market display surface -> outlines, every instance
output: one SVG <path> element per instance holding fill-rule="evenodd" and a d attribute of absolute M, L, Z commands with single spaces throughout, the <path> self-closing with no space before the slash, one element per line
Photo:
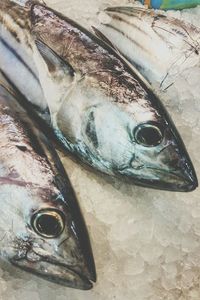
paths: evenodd
<path fill-rule="evenodd" d="M 177 67 L 175 77 L 173 72 L 169 74 L 168 79 L 172 80 L 167 88 L 161 90 L 159 84 L 152 85 L 153 94 L 157 94 L 175 124 L 176 128 L 172 126 L 175 137 L 179 137 L 175 130 L 177 129 L 187 149 L 187 153 L 182 143 L 175 141 L 171 144 L 175 147 L 176 157 L 172 152 L 172 157 L 177 160 L 176 166 L 186 170 L 184 177 L 187 182 L 186 188 L 182 188 L 180 183 L 175 187 L 167 185 L 167 189 L 191 192 L 169 192 L 138 187 L 131 182 L 98 173 L 75 160 L 69 155 L 65 155 L 63 149 L 59 148 L 59 153 L 76 194 L 86 223 L 90 234 L 97 273 L 97 281 L 91 291 L 84 291 L 74 290 L 47 282 L 31 274 L 26 273 L 8 264 L 2 259 L 1 267 L 0 292 L 2 299 L 20 299 L 24 298 L 45 299 L 137 299 L 199 299 L 200 294 L 199 283 L 199 252 L 200 248 L 199 229 L 200 220 L 199 197 L 196 175 L 199 171 L 198 147 L 200 142 L 199 131 L 199 112 L 200 108 L 199 97 L 199 77 L 198 28 L 195 37 L 195 59 L 185 67 Z M 101 23 L 109 23 L 109 17 L 103 10 L 109 6 L 131 5 L 125 1 L 82 1 L 54 2 L 48 1 L 47 5 L 61 12 L 92 32 L 91 25 L 101 29 Z M 72 75 L 71 65 L 65 68 L 59 59 L 66 59 L 64 50 L 55 57 L 54 53 L 59 50 L 54 40 L 50 38 L 50 46 L 43 42 L 44 34 L 40 34 L 40 40 L 36 44 L 54 75 L 55 81 L 66 75 Z M 168 12 L 167 16 L 171 18 L 179 18 L 196 26 L 200 25 L 198 20 L 200 12 L 198 7 L 191 10 L 179 12 Z M 1 242 L 3 246 L 7 237 L 14 232 L 15 225 L 14 219 L 7 223 L 7 229 L 2 219 L 0 223 L 2 236 Z M 94 149 L 95 143 L 94 128 L 85 126 L 89 145 Z M 149 123 L 151 130 L 156 128 L 157 138 L 159 143 L 163 129 L 157 130 L 157 123 Z M 100 149 L 93 153 L 109 160 L 106 149 Z M 51 106 L 53 125 L 57 127 L 57 117 L 55 107 Z M 101 118 L 105 113 L 105 118 L 102 122 L 102 128 L 105 124 L 109 109 L 100 110 Z M 28 87 L 34 90 L 28 79 L 24 85 L 26 91 Z M 37 11 L 36 22 L 40 22 L 42 11 Z M 89 114 L 90 120 L 94 127 L 94 114 Z M 120 154 L 117 158 L 117 152 L 113 154 L 117 162 L 121 159 Z M 60 68 L 57 74 L 54 68 L 55 62 Z M 101 133 L 96 139 L 101 142 L 103 138 Z M 12 78 L 8 78 L 5 66 L 4 74 L 12 83 Z M 77 140 L 70 132 L 71 141 Z M 42 31 L 42 24 L 38 23 L 38 28 Z M 53 52 L 49 51 L 44 45 L 52 48 Z M 45 94 L 51 97 L 51 89 Z M 151 152 L 151 162 L 154 163 L 154 157 Z M 69 84 L 74 79 L 68 76 Z M 118 136 L 118 144 L 123 136 L 123 131 L 122 136 Z M 71 112 L 75 120 L 77 114 Z M 37 26 L 34 34 L 38 35 Z M 143 88 L 149 84 L 145 81 Z M 90 96 L 96 96 L 91 91 Z M 74 99 L 79 99 L 77 93 Z M 62 130 L 67 129 L 62 124 Z M 169 163 L 165 157 L 164 163 Z M 143 166 L 138 164 L 138 170 Z M 187 168 L 182 164 L 184 160 Z M 171 125 L 171 120 L 166 122 Z M 190 58 L 190 52 L 186 58 Z M 170 178 L 170 184 L 174 181 Z M 85 80 L 81 78 L 80 83 Z M 96 167 L 93 161 L 92 166 Z M 35 6 L 36 10 L 40 7 Z M 146 175 L 149 181 L 148 173 Z"/>

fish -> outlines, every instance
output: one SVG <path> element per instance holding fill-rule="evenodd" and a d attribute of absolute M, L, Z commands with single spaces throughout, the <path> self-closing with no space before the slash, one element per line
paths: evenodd
<path fill-rule="evenodd" d="M 182 140 L 174 124 L 166 110 L 148 82 L 121 54 L 97 36 L 70 19 L 42 4 L 30 1 L 21 5 L 12 1 L 3 0 L 0 9 L 0 50 L 2 54 L 0 58 L 0 68 L 10 82 L 27 100 L 24 105 L 41 119 L 50 128 L 65 150 L 94 169 L 101 172 L 141 186 L 172 191 L 192 191 L 199 185 L 193 165 Z"/>
<path fill-rule="evenodd" d="M 37 126 L 32 123 L 25 110 L 20 106 L 12 89 L 7 89 L 7 85 L 1 83 L 0 88 L 0 147 L 1 151 L 0 162 L 0 212 L 1 216 L 0 225 L 0 254 L 1 258 L 19 268 L 32 273 L 47 280 L 69 287 L 86 290 L 91 289 L 96 279 L 95 265 L 88 233 L 78 203 L 74 190 L 53 145 Z"/>
<path fill-rule="evenodd" d="M 109 7 L 104 10 L 105 15 L 101 22 L 99 29 L 102 33 L 140 72 L 153 86 L 157 87 L 162 91 L 166 90 L 169 86 L 173 84 L 181 73 L 185 70 L 199 64 L 200 38 L 200 28 L 180 19 L 175 18 L 157 11 L 136 7 Z"/>

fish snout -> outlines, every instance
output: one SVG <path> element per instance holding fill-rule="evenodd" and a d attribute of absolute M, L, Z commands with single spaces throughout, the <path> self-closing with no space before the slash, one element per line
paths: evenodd
<path fill-rule="evenodd" d="M 133 158 L 130 162 L 130 168 L 122 171 L 125 175 L 125 171 L 128 176 L 133 178 L 135 184 L 140 185 L 147 187 L 164 190 L 181 192 L 185 192 L 192 191 L 196 189 L 198 185 L 198 180 L 192 163 L 183 143 L 181 139 L 175 138 L 171 135 L 172 136 L 165 136 L 165 137 L 161 145 L 157 147 L 148 147 L 141 149 L 141 148 L 137 151 L 138 155 Z"/>
<path fill-rule="evenodd" d="M 162 150 L 161 151 L 158 156 L 159 160 L 163 166 L 168 169 L 168 174 L 165 178 L 170 182 L 172 182 L 172 190 L 177 191 L 181 191 L 185 192 L 192 191 L 198 187 L 198 181 L 196 173 L 191 160 L 186 150 L 184 145 L 179 146 L 175 143 L 171 143 Z"/>
<path fill-rule="evenodd" d="M 78 289 L 87 290 L 92 289 L 93 285 L 92 281 L 96 282 L 96 275 L 88 273 L 88 267 L 83 260 L 79 257 L 74 261 L 73 253 L 71 253 L 71 257 L 65 259 L 54 253 L 48 253 L 43 249 L 38 247 L 34 247 L 28 251 L 25 256 L 21 259 L 14 257 L 10 259 L 11 263 L 16 266 L 24 270 L 34 274 L 41 277 L 46 280 L 61 284 L 61 285 Z"/>

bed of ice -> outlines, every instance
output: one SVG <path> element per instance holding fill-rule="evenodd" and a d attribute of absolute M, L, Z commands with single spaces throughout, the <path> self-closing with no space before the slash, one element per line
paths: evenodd
<path fill-rule="evenodd" d="M 97 268 L 98 280 L 91 291 L 81 291 L 63 287 L 43 280 L 33 275 L 22 271 L 2 262 L 0 272 L 0 300 L 40 300 L 112 300 L 160 300 L 200 300 L 200 196 L 199 189 L 190 193 L 173 193 L 146 189 L 123 183 L 117 180 L 96 174 L 66 157 L 62 158 L 77 194 L 90 234 Z M 184 140 L 192 159 L 198 175 L 200 175 L 200 161 L 199 157 L 200 137 L 200 67 L 196 66 L 182 74 L 175 87 L 168 90 L 163 99 L 179 130 Z M 78 21 L 88 28 L 98 22 L 97 14 L 99 10 L 109 5 L 115 5 L 132 4 L 128 0 L 46 0 L 47 4 L 52 6 Z M 182 12 L 171 12 L 169 13 L 190 21 L 200 26 L 200 7 Z"/>

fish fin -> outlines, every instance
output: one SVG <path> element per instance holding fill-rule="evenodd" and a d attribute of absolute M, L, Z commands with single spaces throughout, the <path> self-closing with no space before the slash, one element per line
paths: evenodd
<path fill-rule="evenodd" d="M 39 40 L 35 40 L 35 43 L 46 64 L 50 73 L 54 75 L 55 80 L 58 76 L 60 81 L 61 77 L 64 77 L 69 76 L 73 77 L 75 73 L 73 69 L 70 64 L 69 64 L 61 58 L 49 47 L 46 44 Z"/>
<path fill-rule="evenodd" d="M 120 53 L 118 49 L 114 45 L 100 30 L 93 26 L 92 27 L 92 28 L 95 34 L 98 38 L 102 40 L 111 47 L 117 52 Z"/>
<path fill-rule="evenodd" d="M 47 87 L 44 91 L 45 97 L 50 111 L 51 117 L 52 126 L 58 130 L 57 121 L 57 115 L 63 103 L 67 98 L 75 85 L 76 81 L 76 76 L 75 72 L 71 66 L 58 55 L 49 47 L 41 41 L 35 38 L 35 44 L 38 51 L 36 54 L 36 60 L 38 65 L 39 75 L 40 81 L 42 82 L 42 86 Z M 46 66 L 46 73 L 44 70 L 44 63 Z M 43 64 L 40 63 L 43 62 Z"/>

